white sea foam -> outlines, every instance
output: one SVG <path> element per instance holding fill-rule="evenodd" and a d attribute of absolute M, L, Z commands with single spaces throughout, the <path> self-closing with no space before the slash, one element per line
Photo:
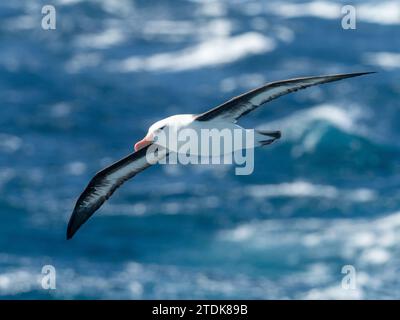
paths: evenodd
<path fill-rule="evenodd" d="M 120 28 L 109 28 L 101 32 L 92 34 L 87 34 L 79 35 L 75 40 L 75 45 L 80 46 L 78 47 L 86 48 L 105 49 L 110 47 L 121 43 L 125 40 L 125 36 Z"/>
<path fill-rule="evenodd" d="M 396 24 L 400 24 L 400 3 L 397 1 L 376 1 L 378 2 L 373 2 L 362 4 L 357 7 L 357 13 L 359 18 L 363 21 L 379 24 L 387 25 Z"/>
<path fill-rule="evenodd" d="M 364 251 L 369 254 L 364 257 L 363 263 L 375 263 L 377 259 L 387 261 L 388 253 L 389 249 L 395 247 L 399 243 L 400 237 L 398 231 L 400 228 L 400 212 L 396 212 L 383 217 L 374 219 L 319 219 L 313 218 L 307 219 L 273 220 L 259 221 L 243 224 L 233 229 L 221 232 L 220 236 L 224 241 L 243 242 L 251 243 L 262 239 L 263 246 L 271 246 L 284 244 L 269 241 L 277 234 L 282 231 L 288 244 L 301 244 L 307 247 L 321 247 L 335 243 L 342 246 L 341 254 L 347 256 L 350 250 L 353 255 L 358 250 Z"/>
<path fill-rule="evenodd" d="M 382 68 L 388 70 L 392 70 L 400 68 L 400 53 L 388 52 L 375 52 L 373 53 L 366 53 L 364 56 L 364 60 L 368 63 Z"/>
<path fill-rule="evenodd" d="M 299 3 L 292 3 L 288 2 L 280 3 L 271 3 L 269 7 L 270 12 L 272 12 L 278 15 L 289 18 L 305 16 L 313 16 L 321 18 L 330 19 L 335 19 L 339 17 L 340 13 L 340 5 L 337 3 L 325 1 L 311 1 L 313 2 Z"/>
<path fill-rule="evenodd" d="M 37 20 L 30 14 L 25 14 L 27 15 L 23 15 L 6 19 L 6 17 L 3 21 L 3 27 L 6 29 L 14 31 L 17 30 L 25 30 L 34 29 L 37 25 Z"/>
<path fill-rule="evenodd" d="M 71 59 L 66 62 L 65 68 L 68 73 L 76 73 L 80 71 L 85 68 L 97 67 L 102 61 L 102 56 L 98 53 L 90 52 L 86 52 L 88 53 L 81 53 L 74 55 Z"/>
<path fill-rule="evenodd" d="M 302 298 L 309 300 L 337 300 L 335 299 L 344 300 L 356 300 L 363 299 L 363 291 L 359 289 L 349 290 L 344 290 L 339 283 L 334 285 L 321 288 L 313 289 L 306 293 Z"/>
<path fill-rule="evenodd" d="M 232 21 L 226 18 L 221 17 L 199 22 L 198 21 L 180 20 L 155 19 L 153 20 L 145 21 L 140 31 L 145 39 L 151 39 L 155 38 L 159 41 L 168 42 L 175 42 L 186 41 L 193 42 L 194 40 L 201 41 L 210 40 L 219 37 L 228 37 L 232 32 L 234 28 Z"/>
<path fill-rule="evenodd" d="M 18 151 L 21 147 L 23 142 L 22 139 L 14 135 L 4 133 L 0 133 L 0 152 L 4 152 L 11 153 Z"/>
<path fill-rule="evenodd" d="M 132 14 L 135 8 L 134 2 L 129 0 L 73 0 L 56 0 L 56 4 L 62 6 L 71 6 L 78 5 L 81 3 L 86 1 L 89 2 L 89 1 L 100 6 L 104 10 L 109 13 L 117 15 L 125 15 Z"/>
<path fill-rule="evenodd" d="M 400 234 L 400 212 L 396 212 L 383 217 L 368 219 L 292 219 L 258 221 L 242 224 L 232 229 L 223 231 L 219 235 L 220 241 L 234 243 L 236 250 L 241 250 L 242 245 L 247 251 L 266 252 L 272 250 L 285 248 L 285 255 L 289 264 L 291 255 L 312 256 L 320 260 L 324 267 L 320 270 L 322 274 L 318 276 L 313 267 L 303 277 L 315 277 L 319 278 L 323 275 L 326 279 L 315 288 L 310 289 L 299 297 L 307 299 L 356 299 L 368 297 L 372 292 L 385 292 L 387 286 L 397 282 L 397 257 L 399 252 Z M 344 263 L 354 266 L 357 273 L 357 285 L 355 290 L 346 290 L 341 287 L 341 268 L 328 268 L 329 260 L 334 259 L 342 259 Z M 312 279 L 306 279 L 309 284 Z"/>
<path fill-rule="evenodd" d="M 143 33 L 147 36 L 187 36 L 194 35 L 197 31 L 196 26 L 193 22 L 189 21 L 184 21 L 162 20 L 150 20 L 145 23 L 143 27 Z"/>
<path fill-rule="evenodd" d="M 211 17 L 217 17 L 226 15 L 227 9 L 226 4 L 222 2 L 213 0 L 208 0 L 206 1 L 200 1 L 198 2 L 199 6 L 197 13 L 204 16 Z"/>
<path fill-rule="evenodd" d="M 10 168 L 0 168 L 0 188 L 1 188 L 8 182 L 13 179 L 16 175 L 16 173 L 14 169 Z"/>
<path fill-rule="evenodd" d="M 222 230 L 215 236 L 210 235 L 210 257 L 219 257 L 215 262 L 219 267 L 221 258 L 232 264 L 239 260 L 243 262 L 242 268 L 251 264 L 252 257 L 257 256 L 257 261 L 272 264 L 279 262 L 283 267 L 278 274 L 263 273 L 254 265 L 255 273 L 227 272 L 212 271 L 183 268 L 178 265 L 169 265 L 145 264 L 132 261 L 108 268 L 99 268 L 98 264 L 77 259 L 72 265 L 61 261 L 57 262 L 57 289 L 49 293 L 56 298 L 72 298 L 83 296 L 90 298 L 138 299 L 155 298 L 202 298 L 214 295 L 227 298 L 259 298 L 336 299 L 355 299 L 380 297 L 396 287 L 398 270 L 396 257 L 399 251 L 400 229 L 400 211 L 383 217 L 368 219 L 286 219 L 257 221 L 241 224 L 231 229 Z M 0 296 L 8 296 L 32 292 L 45 293 L 40 285 L 42 258 L 22 258 L 0 253 Z M 346 290 L 341 287 L 342 277 L 341 264 L 354 266 L 356 273 L 356 290 Z M 302 269 L 292 267 L 301 263 Z"/>
<path fill-rule="evenodd" d="M 197 298 L 216 295 L 234 298 L 241 292 L 245 292 L 247 297 L 267 296 L 276 297 L 272 289 L 275 285 L 268 280 L 260 279 L 256 282 L 252 278 L 239 274 L 228 276 L 222 274 L 217 277 L 213 274 L 186 270 L 173 266 L 162 266 L 142 264 L 135 262 L 129 262 L 107 273 L 98 273 L 96 266 L 83 261 L 76 261 L 75 268 L 57 266 L 57 289 L 49 292 L 42 289 L 40 285 L 41 275 L 36 269 L 17 266 L 0 275 L 0 296 L 9 296 L 36 291 L 46 294 L 50 294 L 54 297 L 68 299 L 81 296 L 102 298 L 129 299 L 158 298 L 156 299 L 179 297 L 177 298 L 190 297 Z M 40 265 L 35 261 L 29 261 L 33 264 Z M 90 273 L 85 271 L 90 269 Z"/>
<path fill-rule="evenodd" d="M 51 106 L 51 115 L 56 118 L 62 118 L 68 116 L 71 112 L 72 106 L 69 104 L 65 102 L 60 102 Z"/>
<path fill-rule="evenodd" d="M 376 197 L 375 191 L 369 189 L 363 188 L 347 190 L 341 190 L 333 186 L 313 184 L 305 181 L 295 181 L 295 182 L 276 184 L 256 185 L 252 185 L 245 187 L 245 193 L 255 198 L 293 197 L 311 197 L 335 199 L 340 199 L 357 202 L 373 201 Z"/>
<path fill-rule="evenodd" d="M 221 91 L 226 92 L 230 92 L 240 88 L 243 90 L 249 90 L 250 88 L 254 88 L 259 86 L 265 83 L 265 79 L 264 75 L 257 73 L 252 73 L 250 74 L 243 74 L 236 77 L 229 77 L 222 80 L 220 84 Z"/>
<path fill-rule="evenodd" d="M 24 268 L 18 268 L 18 269 L 6 272 L 0 273 L 0 295 L 14 295 L 31 291 L 38 286 L 39 280 L 39 274 L 34 275 Z"/>
<path fill-rule="evenodd" d="M 182 50 L 170 53 L 161 53 L 146 57 L 134 57 L 128 58 L 117 64 L 117 68 L 121 71 L 126 72 L 141 71 L 139 70 L 150 71 L 180 71 L 189 70 L 224 64 L 231 63 L 251 55 L 262 54 L 271 51 L 275 48 L 275 42 L 271 39 L 259 33 L 253 32 L 246 33 L 231 37 L 219 37 L 212 39 Z"/>
<path fill-rule="evenodd" d="M 281 3 L 274 2 L 268 5 L 268 11 L 280 16 L 291 18 L 309 16 L 325 19 L 340 19 L 345 15 L 341 13 L 341 11 L 343 5 L 339 3 L 330 1 L 309 1 L 311 2 L 299 3 L 289 3 L 291 2 Z M 355 5 L 357 18 L 360 21 L 385 25 L 400 24 L 400 4 L 396 1 L 383 1 L 381 2 L 371 2 Z"/>
<path fill-rule="evenodd" d="M 86 164 L 82 162 L 78 161 L 73 161 L 75 162 L 68 163 L 66 166 L 66 170 L 69 174 L 78 176 L 83 174 L 86 170 Z"/>

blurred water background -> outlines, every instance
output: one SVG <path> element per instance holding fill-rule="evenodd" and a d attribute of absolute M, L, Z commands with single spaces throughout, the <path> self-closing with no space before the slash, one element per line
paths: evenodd
<path fill-rule="evenodd" d="M 400 298 L 398 274 L 400 270 L 400 106 L 400 3 L 394 0 L 374 1 L 294 1 L 204 1 L 56 0 L 40 1 L 1 1 L 0 16 L 0 298 L 41 299 L 251 298 L 262 299 L 359 299 Z M 273 146 L 256 150 L 255 171 L 251 176 L 235 176 L 233 166 L 160 166 L 149 169 L 124 185 L 77 234 L 72 241 L 65 241 L 66 226 L 76 199 L 95 172 L 132 151 L 134 143 L 143 137 L 149 125 L 162 118 L 179 113 L 200 113 L 232 97 L 269 81 L 294 77 L 356 71 L 378 71 L 377 74 L 312 88 L 273 101 L 241 121 L 242 126 L 282 130 L 283 138 Z M 42 265 L 53 265 L 57 272 L 57 290 L 45 290 L 40 286 Z M 344 30 L 341 26 L 341 9 L 347 3 L 357 8 L 356 30 Z M 44 4 L 54 4 L 57 14 L 56 30 L 43 30 L 41 9 Z M 344 290 L 341 285 L 344 265 L 354 266 L 357 277 L 355 290 Z"/>

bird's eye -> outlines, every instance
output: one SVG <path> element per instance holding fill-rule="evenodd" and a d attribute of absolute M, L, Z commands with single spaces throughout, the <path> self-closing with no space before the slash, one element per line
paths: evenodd
<path fill-rule="evenodd" d="M 158 140 L 158 136 L 154 136 L 153 141 L 154 142 L 156 142 Z"/>

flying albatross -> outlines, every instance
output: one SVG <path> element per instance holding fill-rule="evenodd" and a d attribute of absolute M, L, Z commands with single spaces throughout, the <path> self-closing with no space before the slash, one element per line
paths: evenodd
<path fill-rule="evenodd" d="M 312 86 L 368 74 L 375 72 L 364 72 L 360 73 L 354 73 L 307 77 L 298 78 L 268 83 L 262 86 L 234 98 L 202 114 L 178 115 L 172 116 L 157 122 L 150 127 L 145 137 L 134 145 L 134 152 L 97 173 L 91 180 L 78 199 L 68 224 L 67 231 L 67 239 L 71 239 L 78 229 L 90 218 L 115 191 L 119 187 L 126 181 L 155 163 L 168 155 L 168 148 L 159 149 L 152 161 L 148 160 L 147 154 L 150 148 L 154 146 L 157 134 L 172 128 L 178 129 L 187 128 L 219 128 L 236 126 L 240 128 L 236 123 L 238 119 L 266 103 L 283 95 Z M 281 136 L 279 131 L 265 131 L 255 130 L 257 143 L 254 147 L 270 144 Z"/>

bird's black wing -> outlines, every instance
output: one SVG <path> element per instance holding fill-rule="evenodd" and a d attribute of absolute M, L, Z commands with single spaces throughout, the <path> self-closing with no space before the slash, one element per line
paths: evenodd
<path fill-rule="evenodd" d="M 121 186 L 124 182 L 133 177 L 167 155 L 166 149 L 154 148 L 154 145 L 150 145 L 131 154 L 102 170 L 93 177 L 86 188 L 77 200 L 74 210 L 70 218 L 67 230 L 67 239 L 70 239 L 80 227 L 81 225 L 85 223 L 96 210 L 100 208 L 105 201 L 112 195 L 117 188 Z"/>
<path fill-rule="evenodd" d="M 365 72 L 361 73 L 353 73 L 299 78 L 274 82 L 266 84 L 258 88 L 236 97 L 196 117 L 196 121 L 206 121 L 214 119 L 221 119 L 236 122 L 238 118 L 252 111 L 263 104 L 286 94 L 315 85 L 331 82 L 372 73 L 375 72 Z"/>

